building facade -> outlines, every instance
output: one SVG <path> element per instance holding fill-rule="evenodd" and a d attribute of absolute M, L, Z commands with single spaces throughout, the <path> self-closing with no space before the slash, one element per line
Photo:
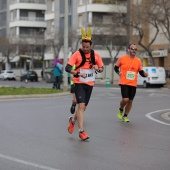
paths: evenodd
<path fill-rule="evenodd" d="M 1 17 L 1 21 L 3 21 L 6 26 L 6 28 L 0 30 L 2 34 L 6 33 L 6 37 L 11 43 L 11 44 L 15 45 L 15 50 L 12 50 L 10 54 L 9 55 L 9 61 L 12 63 L 16 63 L 12 65 L 14 66 L 17 63 L 18 66 L 18 62 L 22 68 L 23 66 L 25 70 L 28 69 L 33 69 L 34 67 L 33 68 L 34 59 L 41 59 L 44 52 L 43 53 L 43 48 L 45 44 L 43 44 L 44 40 L 44 35 L 46 28 L 45 15 L 46 5 L 45 0 L 31 0 L 33 1 L 25 0 L 7 0 L 6 3 L 3 3 L 4 9 L 6 6 L 6 10 L 3 11 L 7 13 L 6 14 L 2 13 L 2 15 L 6 16 L 6 20 L 4 22 L 2 18 Z M 6 64 L 8 65 L 4 66 L 9 69 L 11 68 L 7 66 L 10 65 L 7 61 L 8 60 L 3 59 Z"/>
<path fill-rule="evenodd" d="M 43 69 L 53 66 L 53 62 L 57 56 L 63 60 L 64 54 L 63 50 L 64 38 L 65 2 L 64 0 L 8 0 L 6 1 L 0 0 L 0 36 L 5 36 L 9 38 L 13 44 L 17 45 L 16 52 L 11 54 L 11 62 L 16 63 L 25 60 L 21 65 L 24 69 L 31 69 L 35 68 L 31 64 L 34 59 L 43 61 Z M 102 74 L 96 75 L 100 78 L 112 78 L 113 66 L 114 62 L 122 55 L 126 53 L 127 45 L 130 43 L 134 43 L 138 44 L 139 40 L 139 31 L 132 27 L 132 23 L 135 24 L 135 18 L 141 9 L 141 5 L 145 6 L 145 9 L 149 7 L 147 0 L 72 0 L 68 0 L 68 19 L 69 35 L 68 39 L 69 43 L 69 50 L 68 57 L 81 46 L 81 27 L 86 28 L 91 27 L 93 31 L 93 48 L 102 56 L 105 66 L 105 70 Z M 161 31 L 152 45 L 151 48 L 156 66 L 162 66 L 169 70 L 170 57 L 168 55 L 169 43 Z M 142 40 L 143 44 L 147 45 L 152 39 L 154 32 L 150 25 L 138 19 L 138 26 L 145 30 L 145 34 Z M 138 55 L 145 65 L 150 63 L 149 61 L 145 62 L 148 57 L 148 55 L 143 47 L 138 46 Z M 126 22 L 128 26 L 122 25 L 123 22 Z M 0 53 L 0 58 L 4 57 Z"/>

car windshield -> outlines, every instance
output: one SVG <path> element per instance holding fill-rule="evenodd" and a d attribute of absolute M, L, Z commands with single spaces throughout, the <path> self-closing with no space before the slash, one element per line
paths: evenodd
<path fill-rule="evenodd" d="M 33 72 L 31 71 L 29 71 L 28 74 L 33 74 Z"/>

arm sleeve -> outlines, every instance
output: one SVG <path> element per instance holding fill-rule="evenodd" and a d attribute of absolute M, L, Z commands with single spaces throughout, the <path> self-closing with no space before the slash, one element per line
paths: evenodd
<path fill-rule="evenodd" d="M 114 68 L 115 71 L 118 75 L 119 73 L 119 67 L 115 65 Z"/>
<path fill-rule="evenodd" d="M 69 73 L 71 72 L 72 68 L 73 67 L 69 64 L 67 64 L 65 68 L 65 71 Z"/>
<path fill-rule="evenodd" d="M 139 70 L 139 74 L 143 77 L 147 77 L 144 75 L 144 71 L 142 70 L 140 72 Z"/>

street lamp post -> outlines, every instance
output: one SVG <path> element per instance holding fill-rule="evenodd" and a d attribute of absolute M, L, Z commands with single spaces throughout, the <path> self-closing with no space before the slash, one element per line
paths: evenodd
<path fill-rule="evenodd" d="M 65 10 L 64 25 L 64 69 L 67 63 L 68 57 L 68 0 L 65 0 Z M 68 82 L 67 84 L 68 80 L 68 74 L 65 70 L 64 73 L 64 77 L 63 90 L 66 91 L 67 91 L 68 87 Z"/>

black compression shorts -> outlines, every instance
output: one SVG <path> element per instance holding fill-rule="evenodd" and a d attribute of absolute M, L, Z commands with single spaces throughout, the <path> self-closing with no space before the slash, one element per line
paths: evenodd
<path fill-rule="evenodd" d="M 86 107 L 87 106 L 90 99 L 93 87 L 94 86 L 90 86 L 86 84 L 77 84 L 79 83 L 75 84 L 75 93 L 77 101 L 77 103 L 85 103 Z"/>
<path fill-rule="evenodd" d="M 135 96 L 136 92 L 136 87 L 135 86 L 123 85 L 119 85 L 121 86 L 121 90 L 122 98 L 130 98 L 128 99 L 133 100 Z"/>

